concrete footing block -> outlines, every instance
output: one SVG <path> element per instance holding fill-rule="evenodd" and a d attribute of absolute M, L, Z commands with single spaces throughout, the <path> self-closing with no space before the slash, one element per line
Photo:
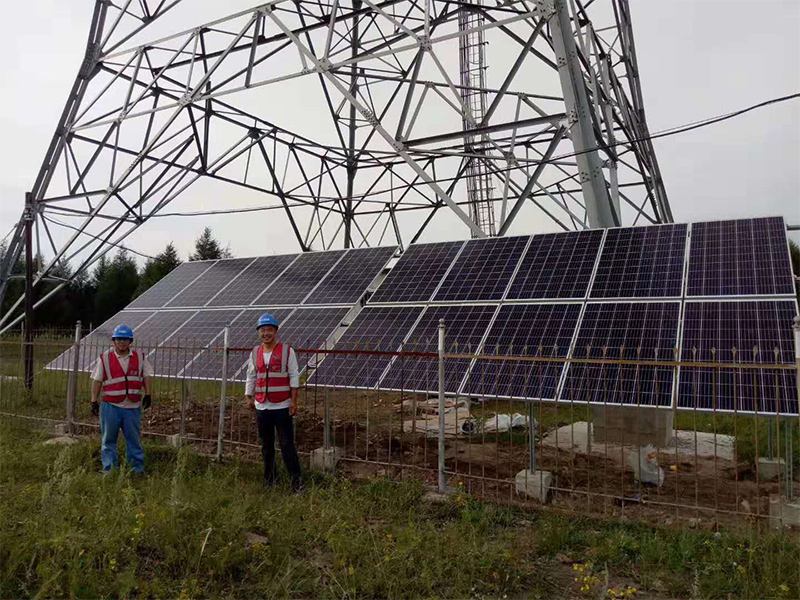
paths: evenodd
<path fill-rule="evenodd" d="M 68 435 L 69 431 L 68 425 L 65 423 L 57 423 L 54 427 L 53 431 L 54 435 L 59 437 Z"/>
<path fill-rule="evenodd" d="M 779 529 L 783 527 L 800 527 L 800 499 L 788 500 L 784 497 L 779 495 L 770 495 L 770 525 L 772 528 Z"/>
<path fill-rule="evenodd" d="M 537 471 L 523 470 L 518 473 L 515 478 L 515 483 L 516 493 L 524 495 L 534 498 L 540 502 L 545 503 L 549 502 L 550 496 L 550 489 L 552 482 L 552 473 L 548 471 Z"/>
<path fill-rule="evenodd" d="M 312 451 L 310 463 L 312 469 L 317 470 L 330 472 L 335 471 L 337 465 L 344 453 L 342 449 L 334 447 L 327 448 L 321 447 Z"/>
<path fill-rule="evenodd" d="M 178 448 L 182 447 L 185 443 L 184 438 L 179 434 L 175 434 L 167 437 L 167 443 L 171 446 Z"/>
<path fill-rule="evenodd" d="M 768 481 L 777 480 L 779 476 L 784 477 L 786 463 L 783 458 L 773 459 L 762 457 L 758 458 L 758 469 L 759 479 L 762 481 Z"/>

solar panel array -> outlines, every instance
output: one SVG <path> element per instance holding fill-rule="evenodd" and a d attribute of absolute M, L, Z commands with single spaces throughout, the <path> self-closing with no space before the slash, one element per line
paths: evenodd
<path fill-rule="evenodd" d="M 437 391 L 436 359 L 412 353 L 436 351 L 439 319 L 445 319 L 449 354 L 499 355 L 502 360 L 455 358 L 446 361 L 445 388 L 448 393 L 603 404 L 669 407 L 676 401 L 679 409 L 798 414 L 793 370 L 674 368 L 672 360 L 791 364 L 794 356 L 791 321 L 797 313 L 783 219 L 769 218 L 684 225 L 663 225 L 411 245 L 381 282 L 380 276 L 396 249 L 380 248 L 190 263 L 181 266 L 93 334 L 94 340 L 108 335 L 113 324 L 127 319 L 139 336 L 165 342 L 193 337 L 201 351 L 156 370 L 167 375 L 218 378 L 221 368 L 220 339 L 223 322 L 231 322 L 231 346 L 246 349 L 256 343 L 254 321 L 269 309 L 282 321 L 281 335 L 296 346 L 322 347 L 335 341 L 334 352 L 326 354 L 308 380 L 314 384 L 341 387 Z M 357 315 L 337 341 L 332 337 L 352 309 Z M 372 282 L 380 283 L 371 298 L 365 294 Z M 50 368 L 65 368 L 63 355 Z M 243 377 L 242 361 L 232 367 Z M 87 366 L 95 357 L 86 355 L 81 364 Z M 358 350 L 356 354 L 336 354 L 340 350 Z M 604 359 L 604 365 L 582 359 Z"/>
<path fill-rule="evenodd" d="M 230 324 L 229 347 L 236 349 L 230 353 L 229 378 L 240 371 L 248 349 L 258 343 L 255 324 L 261 313 L 270 312 L 281 322 L 280 338 L 296 346 L 321 347 L 339 327 L 352 306 L 359 301 L 396 251 L 395 247 L 375 248 L 183 263 L 150 289 L 86 338 L 81 358 L 81 369 L 89 370 L 100 354 L 110 346 L 110 336 L 114 326 L 123 322 L 134 328 L 135 344 L 150 355 L 157 376 L 220 379 L 222 375 L 222 357 L 223 331 L 226 324 Z M 70 353 L 66 352 L 47 366 L 52 369 L 65 369 L 71 366 Z M 310 358 L 310 353 L 299 352 L 298 361 L 302 371 Z"/>

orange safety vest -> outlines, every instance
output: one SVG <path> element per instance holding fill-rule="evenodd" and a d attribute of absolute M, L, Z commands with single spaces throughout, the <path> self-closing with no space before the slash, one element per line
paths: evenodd
<path fill-rule="evenodd" d="M 136 350 L 132 350 L 129 360 L 127 372 L 123 370 L 114 350 L 109 350 L 101 355 L 103 368 L 102 401 L 118 404 L 127 398 L 139 403 L 144 382 L 143 371 L 143 360 L 140 360 L 139 354 Z"/>
<path fill-rule="evenodd" d="M 262 345 L 254 347 L 251 356 L 252 361 L 256 371 L 255 401 L 262 404 L 268 401 L 272 403 L 280 403 L 290 399 L 291 395 L 290 379 L 288 371 L 289 346 L 279 342 L 272 351 L 268 369 L 264 359 L 264 349 Z"/>

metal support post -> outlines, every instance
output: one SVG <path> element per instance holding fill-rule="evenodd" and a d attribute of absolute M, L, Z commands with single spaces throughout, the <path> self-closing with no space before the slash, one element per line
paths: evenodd
<path fill-rule="evenodd" d="M 324 429 L 323 434 L 323 449 L 327 451 L 330 447 L 330 423 L 329 400 L 329 391 L 327 387 L 324 390 L 324 414 L 323 418 L 324 420 L 323 425 Z"/>
<path fill-rule="evenodd" d="M 76 324 L 74 343 L 72 351 L 72 363 L 68 378 L 68 384 L 66 404 L 66 412 L 68 428 L 68 435 L 75 435 L 74 416 L 74 408 L 76 399 L 78 374 L 80 362 L 81 321 L 79 319 Z"/>
<path fill-rule="evenodd" d="M 445 392 L 444 388 L 445 384 L 444 356 L 445 352 L 445 324 L 444 319 L 440 319 L 439 323 L 438 336 L 438 404 L 439 422 L 438 445 L 438 490 L 441 494 L 445 493 Z"/>
<path fill-rule="evenodd" d="M 792 427 L 792 421 L 797 421 L 791 418 L 787 423 L 786 433 L 787 437 L 787 450 L 786 461 L 788 473 L 787 480 L 788 484 L 787 491 L 789 500 L 794 500 L 793 480 Z M 798 402 L 800 402 L 800 317 L 795 317 L 793 322 L 794 338 L 796 369 L 795 374 L 797 397 Z M 800 427 L 800 422 L 797 426 Z"/>
<path fill-rule="evenodd" d="M 529 422 L 528 426 L 529 430 L 529 469 L 530 473 L 534 473 L 536 470 L 536 451 L 534 419 L 535 415 L 535 408 L 533 402 L 528 402 L 528 414 Z"/>
<path fill-rule="evenodd" d="M 185 378 L 182 378 L 181 383 L 181 390 L 180 423 L 180 428 L 179 432 L 181 440 L 181 444 L 184 444 L 186 432 L 185 429 L 186 405 L 187 397 L 187 386 Z"/>
<path fill-rule="evenodd" d="M 34 332 L 33 311 L 33 239 L 32 230 L 34 218 L 34 204 L 33 195 L 28 191 L 25 198 L 25 211 L 24 211 L 26 254 L 25 293 L 25 337 L 24 380 L 26 389 L 32 390 L 34 379 L 33 362 L 34 358 L 33 337 Z"/>
<path fill-rule="evenodd" d="M 228 353 L 229 349 L 229 326 L 225 325 L 223 340 L 223 355 L 222 374 L 219 421 L 216 459 L 221 461 L 223 449 L 224 425 L 225 413 L 227 398 Z"/>

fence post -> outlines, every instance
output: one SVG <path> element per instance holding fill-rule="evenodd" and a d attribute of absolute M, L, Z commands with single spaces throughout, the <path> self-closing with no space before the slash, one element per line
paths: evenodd
<path fill-rule="evenodd" d="M 324 403 L 323 410 L 324 408 L 323 423 L 323 449 L 327 451 L 330 446 L 330 423 L 329 400 L 329 395 L 328 388 L 324 387 L 324 397 L 323 399 Z"/>
<path fill-rule="evenodd" d="M 438 490 L 441 494 L 445 493 L 445 395 L 445 372 L 444 365 L 445 343 L 445 324 L 444 319 L 440 319 L 438 333 L 438 402 L 439 422 L 438 445 Z"/>
<path fill-rule="evenodd" d="M 791 427 L 793 419 L 790 416 L 787 420 L 786 434 L 787 436 L 787 453 L 786 457 L 787 473 L 787 494 L 790 501 L 794 499 L 793 482 L 793 463 L 792 434 Z M 795 374 L 797 393 L 797 400 L 800 404 L 800 317 L 795 317 L 793 323 L 796 369 Z"/>
<path fill-rule="evenodd" d="M 185 425 L 186 399 L 187 399 L 187 386 L 185 376 L 181 380 L 181 394 L 180 417 L 180 428 L 179 433 L 182 446 L 185 442 L 185 434 L 186 436 Z"/>
<path fill-rule="evenodd" d="M 71 367 L 68 377 L 68 385 L 66 403 L 66 411 L 68 431 L 69 435 L 75 435 L 74 416 L 74 410 L 77 388 L 77 382 L 80 363 L 79 357 L 80 353 L 81 325 L 81 321 L 77 320 L 75 328 L 75 333 L 73 349 L 73 359 Z"/>
<path fill-rule="evenodd" d="M 532 401 L 528 401 L 529 408 L 528 413 L 529 422 L 528 426 L 529 434 L 529 469 L 530 473 L 536 473 L 536 453 L 535 430 L 535 407 Z M 590 439 L 589 434 L 586 438 Z"/>
<path fill-rule="evenodd" d="M 229 341 L 229 327 L 227 324 L 224 329 L 223 350 L 222 381 L 221 388 L 220 409 L 216 459 L 221 461 L 222 455 L 225 411 L 227 398 L 228 353 Z"/>

